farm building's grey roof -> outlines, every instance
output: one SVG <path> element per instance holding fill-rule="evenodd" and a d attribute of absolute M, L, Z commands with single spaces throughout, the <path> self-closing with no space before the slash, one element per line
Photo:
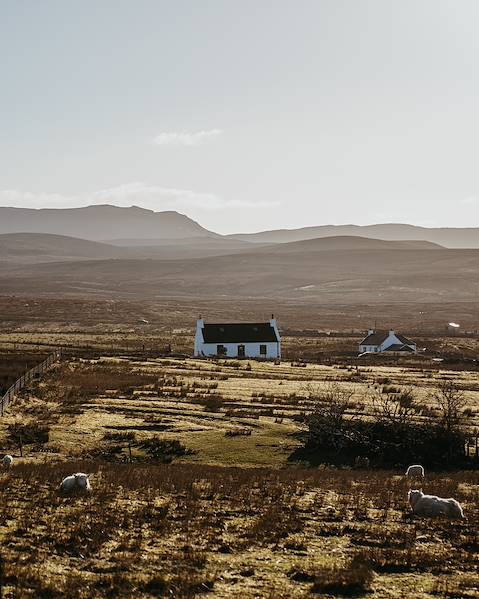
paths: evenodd
<path fill-rule="evenodd" d="M 397 340 L 398 338 L 400 342 L 406 345 L 414 345 L 414 342 L 413 342 L 409 340 L 405 337 L 401 335 L 396 333 Z"/>
<path fill-rule="evenodd" d="M 384 351 L 399 352 L 412 352 L 414 351 L 409 345 L 405 344 L 391 344 L 393 345 L 387 347 Z"/>
<path fill-rule="evenodd" d="M 261 342 L 279 342 L 275 329 L 268 323 L 221 323 L 219 324 L 205 324 L 203 330 L 203 338 L 205 343 L 238 343 Z"/>
<path fill-rule="evenodd" d="M 364 345 L 379 346 L 387 339 L 389 335 L 389 331 L 376 331 L 369 335 L 360 342 L 360 345 Z M 405 345 L 413 345 L 413 342 L 409 340 L 405 337 L 395 332 L 394 334 L 401 343 Z"/>

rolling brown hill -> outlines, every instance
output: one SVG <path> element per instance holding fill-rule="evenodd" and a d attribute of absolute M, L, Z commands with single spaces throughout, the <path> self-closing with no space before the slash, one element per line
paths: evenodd
<path fill-rule="evenodd" d="M 4 292 L 12 293 L 49 292 L 61 293 L 102 294 L 121 296 L 210 296 L 239 297 L 271 297 L 345 303 L 412 301 L 465 301 L 478 298 L 479 290 L 479 250 L 455 250 L 439 248 L 433 245 L 416 248 L 408 242 L 389 242 L 344 238 L 333 240 L 316 240 L 312 243 L 275 246 L 234 254 L 212 257 L 174 260 L 118 259 L 30 265 L 21 267 L 5 264 L 0 269 L 0 283 Z"/>
<path fill-rule="evenodd" d="M 389 241 L 353 236 L 336 236 L 304 240 L 286 243 L 271 244 L 264 246 L 261 251 L 267 253 L 272 251 L 277 254 L 293 253 L 298 252 L 319 252 L 339 250 L 347 250 L 351 251 L 360 250 L 401 250 L 424 249 L 440 249 L 443 247 L 438 244 L 421 240 L 407 240 Z M 256 252 L 260 251 L 255 243 L 252 249 L 249 243 L 250 252 Z"/>
<path fill-rule="evenodd" d="M 251 244 L 245 242 L 219 237 L 210 238 L 206 237 L 172 240 L 165 240 L 159 245 L 145 245 L 124 247 L 61 235 L 29 233 L 12 233 L 10 234 L 0 234 L 0 261 L 25 264 L 34 263 L 91 259 L 180 259 L 221 255 L 250 249 Z"/>
<path fill-rule="evenodd" d="M 92 241 L 59 235 L 27 233 L 0 234 L 0 260 L 13 262 L 30 263 L 46 262 L 64 260 L 91 259 L 105 259 L 119 257 L 127 257 L 122 252 L 123 248 L 117 248 L 110 245 Z"/>

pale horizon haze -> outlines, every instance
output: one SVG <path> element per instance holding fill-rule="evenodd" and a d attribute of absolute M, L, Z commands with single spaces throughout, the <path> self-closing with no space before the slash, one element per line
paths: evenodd
<path fill-rule="evenodd" d="M 427 226 L 479 226 L 479 35 L 479 3 L 472 0 L 259 0 L 163 1 L 85 0 L 81 3 L 47 0 L 0 1 L 0 167 L 0 206 L 63 208 L 95 204 L 136 205 L 157 211 L 178 210 L 219 234 L 329 224 L 399 222 Z"/>

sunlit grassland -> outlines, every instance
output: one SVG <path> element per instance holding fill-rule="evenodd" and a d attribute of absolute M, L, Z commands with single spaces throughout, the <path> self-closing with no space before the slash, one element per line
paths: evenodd
<path fill-rule="evenodd" d="M 333 383 L 353 391 L 348 408 L 349 416 L 371 418 L 371 397 L 385 392 L 394 394 L 405 388 L 411 389 L 424 410 L 418 417 L 428 418 L 436 409 L 431 395 L 442 381 L 453 380 L 468 399 L 463 423 L 471 430 L 479 424 L 479 372 L 445 371 L 395 367 L 333 366 L 283 362 L 279 364 L 229 360 L 214 361 L 193 359 L 105 357 L 92 360 L 69 358 L 56 365 L 42 380 L 25 389 L 0 424 L 0 430 L 4 435 L 8 425 L 21 419 L 36 419 L 50 426 L 50 441 L 39 449 L 67 458 L 78 457 L 111 445 L 105 437 L 112 433 L 131 432 L 139 442 L 154 436 L 178 439 L 195 453 L 180 458 L 185 461 L 225 465 L 257 466 L 264 465 L 279 467 L 289 463 L 289 456 L 300 443 L 299 436 L 304 429 L 303 419 L 313 408 L 317 393 Z M 117 450 L 126 458 L 127 443 L 117 444 Z M 141 458 L 141 452 L 130 446 L 129 451 Z M 35 448 L 31 448 L 31 456 L 35 456 Z"/>
<path fill-rule="evenodd" d="M 363 596 L 401 598 L 408 595 L 420 598 L 477 596 L 478 498 L 478 473 L 461 473 L 428 476 L 429 491 L 445 496 L 453 495 L 463 503 L 467 519 L 459 522 L 443 520 L 432 522 L 411 518 L 405 499 L 406 487 L 403 477 L 382 471 L 210 467 L 199 464 L 156 465 L 152 463 L 127 464 L 90 462 L 31 463 L 27 460 L 8 473 L 0 473 L 0 540 L 2 547 L 5 597 L 67 597 L 77 598 L 125 596 L 146 597 L 256 597 Z M 93 492 L 87 497 L 63 498 L 56 493 L 59 481 L 67 472 L 92 471 Z"/>
<path fill-rule="evenodd" d="M 22 391 L 0 423 L 0 437 L 4 450 L 14 454 L 15 467 L 0 474 L 0 540 L 4 565 L 4 597 L 195 597 L 254 597 L 363 596 L 400 598 L 408 595 L 420 598 L 477 596 L 479 500 L 477 472 L 427 473 L 425 490 L 462 501 L 467 519 L 461 522 L 412 519 L 406 498 L 407 486 L 402 472 L 322 468 L 304 468 L 290 459 L 304 431 L 304 416 L 312 409 L 317 391 L 334 383 L 354 390 L 347 413 L 369 417 L 371 393 L 395 392 L 396 388 L 411 387 L 422 403 L 432 409 L 431 393 L 441 381 L 453 379 L 468 396 L 468 425 L 477 423 L 479 378 L 477 372 L 395 367 L 316 365 L 285 361 L 280 364 L 245 361 L 100 356 L 94 359 L 68 357 Z M 56 492 L 63 475 L 82 470 L 92 473 L 93 493 L 87 497 L 62 498 Z M 190 451 L 173 457 L 173 464 L 161 464 L 146 451 L 144 442 L 157 438 L 177 440 Z M 49 439 L 23 444 L 21 457 L 7 427 L 16 423 L 49 428 Z"/>

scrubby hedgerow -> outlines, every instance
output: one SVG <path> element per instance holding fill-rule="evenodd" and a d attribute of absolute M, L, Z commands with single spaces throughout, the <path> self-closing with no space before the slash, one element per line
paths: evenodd
<path fill-rule="evenodd" d="M 7 439 L 9 444 L 16 446 L 22 444 L 41 444 L 48 443 L 49 440 L 50 426 L 41 422 L 30 421 L 28 422 L 15 422 L 7 426 Z"/>
<path fill-rule="evenodd" d="M 86 451 L 84 455 L 91 458 L 94 457 L 106 461 L 130 461 L 132 457 L 131 450 L 135 450 L 133 461 L 138 462 L 149 461 L 168 464 L 177 458 L 195 454 L 195 451 L 187 447 L 178 439 L 166 438 L 161 438 L 157 435 L 141 440 L 137 439 L 136 435 L 131 431 L 107 433 L 103 438 L 104 442 L 95 449 Z"/>
<path fill-rule="evenodd" d="M 434 394 L 440 409 L 438 417 L 420 418 L 422 408 L 410 389 L 393 394 L 374 393 L 370 399 L 373 407 L 372 416 L 368 419 L 350 416 L 346 413 L 351 392 L 334 384 L 316 396 L 314 409 L 307 419 L 307 432 L 303 450 L 299 452 L 300 457 L 305 457 L 312 463 L 328 462 L 338 464 L 353 464 L 356 456 L 368 456 L 372 465 L 378 467 L 393 467 L 406 466 L 411 463 L 421 463 L 428 467 L 467 466 L 468 460 L 464 452 L 466 436 L 461 424 L 462 395 L 449 382 L 446 388 L 439 388 Z"/>

